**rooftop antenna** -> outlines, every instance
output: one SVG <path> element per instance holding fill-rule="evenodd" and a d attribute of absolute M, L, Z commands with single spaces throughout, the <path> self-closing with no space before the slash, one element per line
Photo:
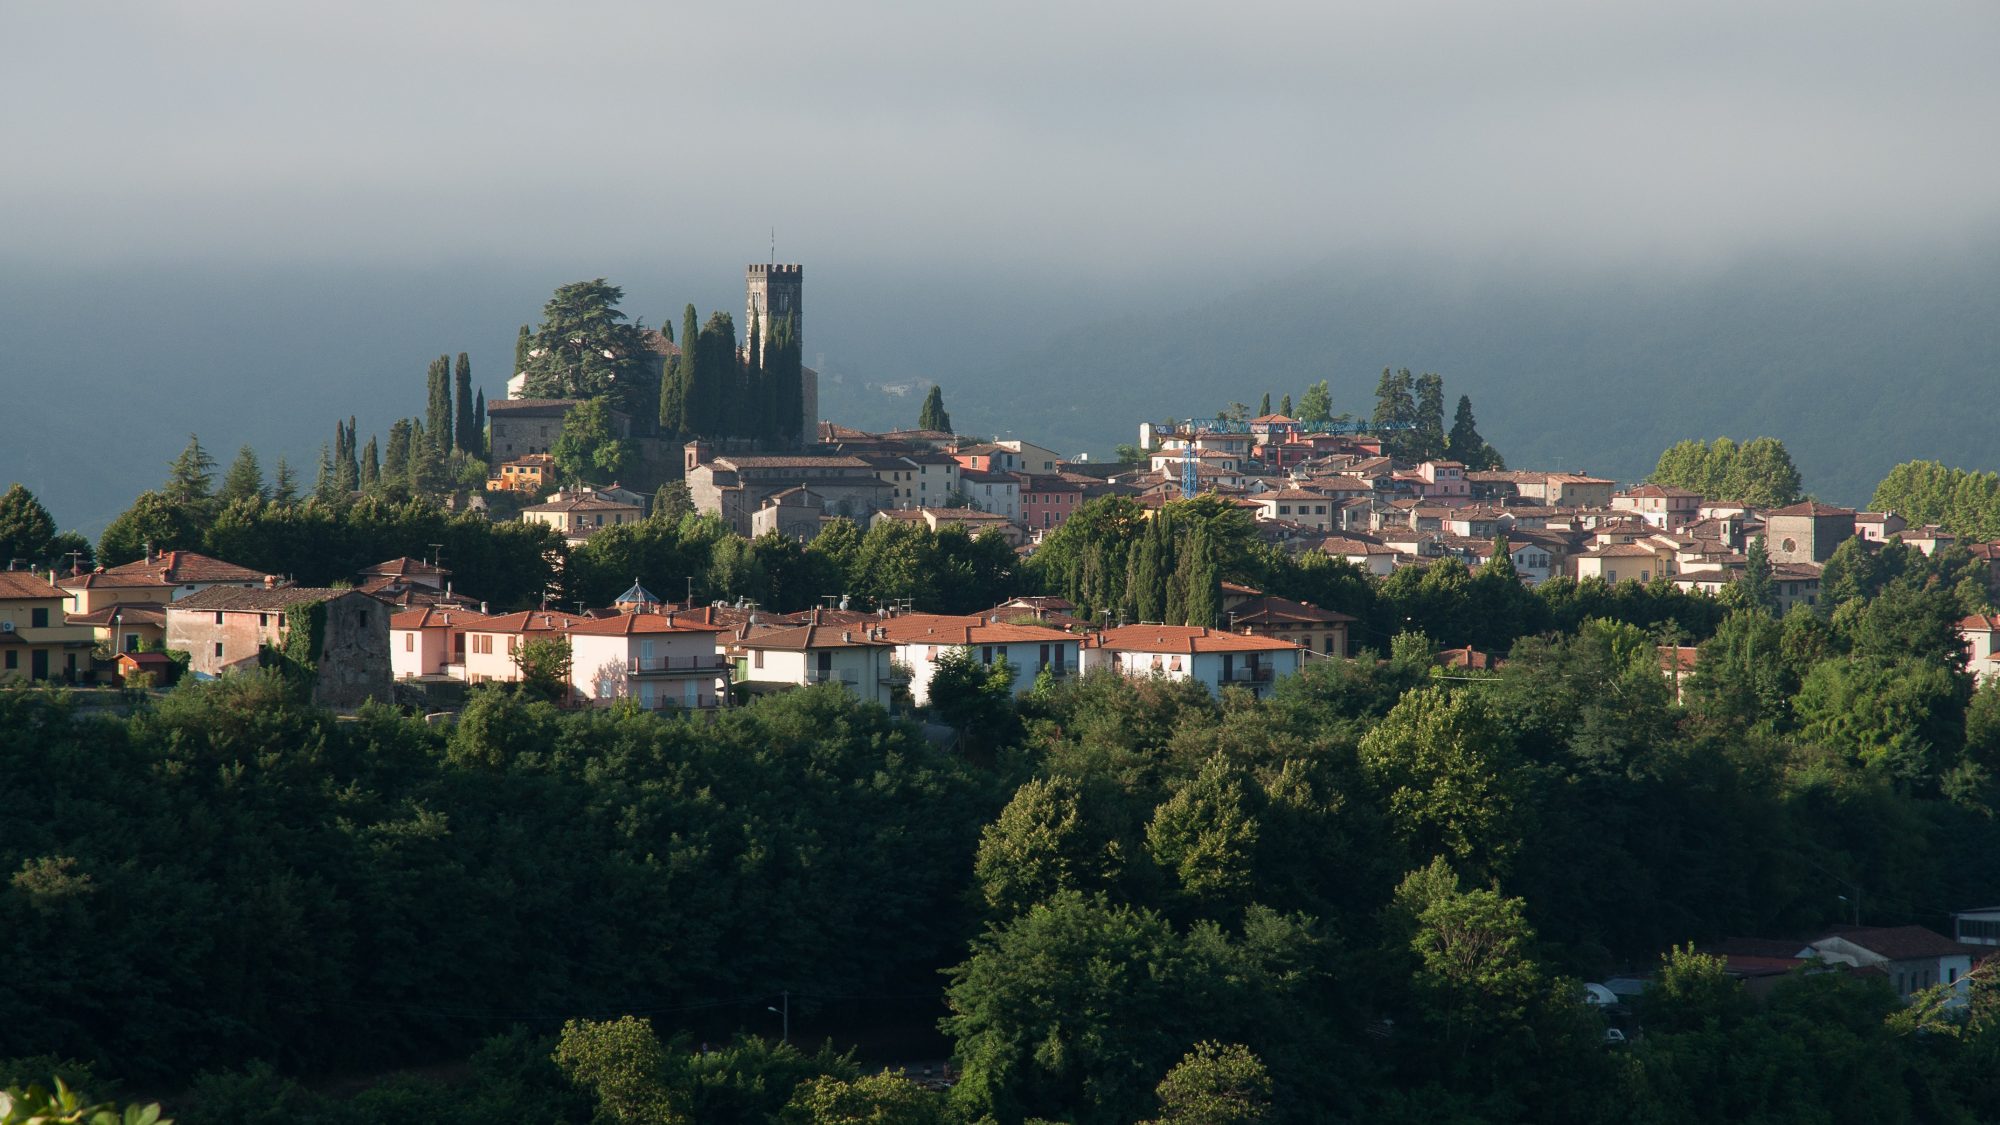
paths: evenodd
<path fill-rule="evenodd" d="M 775 265 L 775 227 L 773 226 L 770 233 L 770 264 Z"/>

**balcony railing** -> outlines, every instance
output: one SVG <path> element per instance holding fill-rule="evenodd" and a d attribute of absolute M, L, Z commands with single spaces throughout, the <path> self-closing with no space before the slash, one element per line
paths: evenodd
<path fill-rule="evenodd" d="M 669 695 L 656 697 L 651 704 L 651 709 L 657 711 L 668 711 L 688 709 L 703 710 L 714 709 L 725 705 L 725 701 L 720 697 L 713 695 L 696 695 L 691 703 L 686 697 Z"/>
<path fill-rule="evenodd" d="M 719 654 L 696 654 L 679 656 L 668 655 L 649 658 L 634 658 L 628 668 L 633 675 L 692 674 L 720 674 L 728 669 L 729 664 L 726 658 Z"/>
<path fill-rule="evenodd" d="M 1224 682 L 1237 683 L 1263 683 L 1271 681 L 1273 669 L 1267 665 L 1251 667 L 1236 667 L 1228 671 L 1223 677 Z"/>
<path fill-rule="evenodd" d="M 818 669 L 807 669 L 806 676 L 806 683 L 813 684 L 835 682 L 844 684 L 852 687 L 858 684 L 858 676 L 852 671 Z"/>

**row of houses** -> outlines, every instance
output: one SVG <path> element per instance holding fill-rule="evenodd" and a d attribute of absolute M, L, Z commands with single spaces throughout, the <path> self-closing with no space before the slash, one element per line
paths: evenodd
<path fill-rule="evenodd" d="M 541 610 L 495 615 L 440 605 L 412 607 L 391 618 L 390 666 L 398 681 L 518 682 L 524 674 L 521 656 L 536 639 L 562 641 L 571 701 L 584 705 L 632 700 L 649 709 L 726 707 L 733 698 L 831 682 L 864 700 L 892 707 L 902 698 L 923 707 L 939 662 L 955 649 L 984 665 L 1009 665 L 1017 694 L 1028 692 L 1043 675 L 1060 679 L 1102 668 L 1133 676 L 1193 681 L 1217 692 L 1239 686 L 1259 695 L 1312 660 L 1345 653 L 1348 616 L 1238 588 L 1231 629 L 1143 624 L 1097 630 L 1068 615 L 1069 603 L 1049 598 L 1022 599 L 979 614 L 961 616 L 822 608 L 778 616 L 730 605 L 689 606 L 662 602 L 637 582 L 608 611 L 586 615 Z"/>

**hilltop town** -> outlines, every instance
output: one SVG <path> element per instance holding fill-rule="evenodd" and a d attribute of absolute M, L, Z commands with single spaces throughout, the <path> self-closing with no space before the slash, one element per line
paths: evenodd
<path fill-rule="evenodd" d="M 448 356 L 431 364 L 429 415 L 392 428 L 386 461 L 345 422 L 304 500 L 285 465 L 267 487 L 247 446 L 218 491 L 197 438 L 161 493 L 148 493 L 99 543 L 100 566 L 81 566 L 91 546 L 72 535 L 15 535 L 0 616 L 10 627 L 1 680 L 160 683 L 270 664 L 306 610 L 317 616 L 319 698 L 339 707 L 438 685 L 513 682 L 538 673 L 521 655 L 558 642 L 564 703 L 708 709 L 788 686 L 834 681 L 874 703 L 922 707 L 939 653 L 961 649 L 1013 667 L 1016 689 L 1100 667 L 1261 692 L 1311 661 L 1387 652 L 1397 633 L 1426 639 L 1440 664 L 1487 669 L 1505 658 L 1513 633 L 1381 612 L 1395 592 L 1477 573 L 1573 600 L 1577 589 L 1655 602 L 1638 620 L 1661 631 L 1661 669 L 1678 678 L 1727 608 L 1759 604 L 1778 615 L 1821 604 L 1828 575 L 1894 545 L 2000 585 L 2000 547 L 1887 511 L 1858 511 L 1803 499 L 1783 447 L 1764 439 L 1763 466 L 1707 465 L 1719 496 L 1657 480 L 1623 483 L 1577 471 L 1504 468 L 1461 398 L 1456 425 L 1444 433 L 1442 380 L 1384 370 L 1373 419 L 1331 415 L 1325 383 L 1254 416 L 1241 402 L 1213 417 L 1135 421 L 1137 440 L 1109 462 L 1065 454 L 1023 438 L 955 434 L 936 386 L 912 428 L 879 434 L 818 420 L 816 373 L 801 364 L 803 267 L 753 264 L 746 272 L 746 343 L 720 312 L 699 329 L 690 305 L 681 337 L 620 323 L 616 289 L 595 281 L 559 289 L 539 334 L 524 325 L 504 397 L 488 402 L 459 356 L 455 416 Z M 441 544 L 386 536 L 403 554 L 330 573 L 324 551 L 283 547 L 297 504 L 338 525 L 373 505 L 431 501 L 447 517 L 512 533 L 513 569 L 502 589 L 477 559 L 443 558 Z M 938 572 L 888 579 L 875 558 L 851 573 L 863 544 L 921 537 Z M 1958 624 L 1978 680 L 1992 675 L 1997 619 L 1972 613 Z M 702 548 L 649 567 L 645 542 L 679 536 L 693 519 Z M 783 561 L 839 558 L 811 572 L 809 591 L 775 573 Z M 748 557 L 733 581 L 715 546 L 725 539 Z M 32 501 L 16 488 L 10 519 L 33 528 Z M 234 541 L 255 559 L 229 559 L 200 549 Z M 1724 438 L 1711 453 L 1725 462 L 1739 451 Z M 1690 442 L 1699 479 L 1706 445 Z"/>
<path fill-rule="evenodd" d="M 1096 1105 L 1094 1121 L 1130 1121 L 1222 1065 L 1297 1107 L 1402 1105 L 1403 1089 L 1557 1106 L 1582 1087 L 1608 1105 L 1672 1086 L 1681 1105 L 1766 1098 L 1770 1068 L 1817 1073 L 1823 1050 L 1969 1059 L 1995 1041 L 1991 834 L 2000 802 L 2000 478 L 1914 462 L 1891 473 L 1865 512 L 1816 501 L 1777 440 L 1681 442 L 1644 482 L 1505 464 L 1463 395 L 1448 428 L 1442 376 L 1385 369 L 1368 415 L 1336 414 L 1328 385 L 1133 423 L 1135 442 L 1100 460 L 1013 435 L 959 434 L 935 385 L 908 429 L 874 433 L 817 418 L 816 375 L 800 357 L 803 269 L 769 264 L 747 270 L 745 339 L 721 312 L 672 333 L 626 323 L 604 281 L 564 286 L 520 339 L 504 395 L 488 401 L 463 356 L 429 364 L 426 412 L 394 423 L 384 450 L 342 418 L 308 490 L 281 459 L 269 480 L 248 445 L 222 473 L 197 438 L 93 545 L 15 484 L 0 499 L 0 713 L 30 799 L 65 826 L 58 842 L 28 844 L 6 908 L 32 958 L 72 957 L 78 936 L 209 896 L 198 926 L 96 942 L 90 962 L 126 966 L 5 1001 L 18 1047 L 65 1051 L 152 1078 L 260 1058 L 276 1041 L 294 1067 L 396 1065 L 404 1050 L 475 1059 L 464 1119 L 585 1119 L 579 1090 L 612 1100 L 597 1060 L 631 1053 L 683 1060 L 633 1080 L 676 1104 L 729 1098 L 697 1068 L 782 1067 L 744 1120 L 773 1120 L 820 1095 L 907 1102 L 924 1122 Z M 823 1043 L 848 1043 L 875 1019 L 950 1058 L 866 1078 L 850 1059 L 791 1048 L 795 998 Z M 719 1051 L 574 1013 L 638 1010 L 707 1018 L 725 1035 L 779 1019 L 779 1046 L 743 1033 Z M 333 1104 L 256 1068 L 198 1082 L 195 1105 Z M 1809 1028 L 1853 1035 L 1695 1091 L 1710 1056 L 1784 1050 Z M 211 924 L 256 956 L 245 988 L 212 955 Z M 1084 1094 L 1034 1044 L 1083 1041 Z M 125 980 L 158 993 L 159 1027 L 123 1019 Z M 395 1079 L 359 1095 L 354 1120 L 384 1119 Z M 263 1003 L 278 988 L 313 1017 L 307 1030 Z M 1163 997 L 1136 1008 L 1105 963 Z M 1112 1023 L 1171 1029 L 1127 1044 Z M 1323 1066 L 1334 1055 L 1369 1060 L 1361 1076 Z"/>

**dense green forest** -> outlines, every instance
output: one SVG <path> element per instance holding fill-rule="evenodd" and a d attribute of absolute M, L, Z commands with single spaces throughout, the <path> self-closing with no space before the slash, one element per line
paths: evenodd
<path fill-rule="evenodd" d="M 1967 1015 L 1900 1005 L 1879 979 L 1802 975 L 1756 1006 L 1681 945 L 1728 935 L 1783 935 L 1844 917 L 1859 887 L 1866 922 L 1936 924 L 2000 884 L 2000 688 L 1973 692 L 1950 630 L 1962 593 L 1914 559 L 1864 575 L 1826 616 L 1737 608 L 1714 629 L 1678 703 L 1645 629 L 1595 618 L 1518 640 L 1499 672 L 1439 676 L 1426 643 L 1393 643 L 1389 659 L 1317 662 L 1265 700 L 1098 674 L 992 704 L 973 755 L 829 688 L 796 692 L 704 721 L 617 710 L 568 714 L 488 688 L 443 727 L 382 708 L 338 721 L 262 675 L 182 688 L 126 719 L 82 715 L 53 693 L 0 694 L 0 769 L 25 816 L 10 819 L 0 860 L 14 874 L 0 898 L 0 1056 L 167 1097 L 178 1120 L 1029 1121 L 1977 1121 L 1999 1112 L 2000 1019 L 1988 991 Z M 929 996 L 961 1071 L 948 1096 L 878 1077 L 851 1056 L 690 1030 L 721 1014 L 766 1037 L 781 993 L 789 1006 Z M 1575 982 L 1649 965 L 1662 970 L 1635 1044 L 1609 1049 Z M 311 1092 L 283 1077 L 470 1057 L 444 1087 L 405 1077 L 348 1101 Z"/>

